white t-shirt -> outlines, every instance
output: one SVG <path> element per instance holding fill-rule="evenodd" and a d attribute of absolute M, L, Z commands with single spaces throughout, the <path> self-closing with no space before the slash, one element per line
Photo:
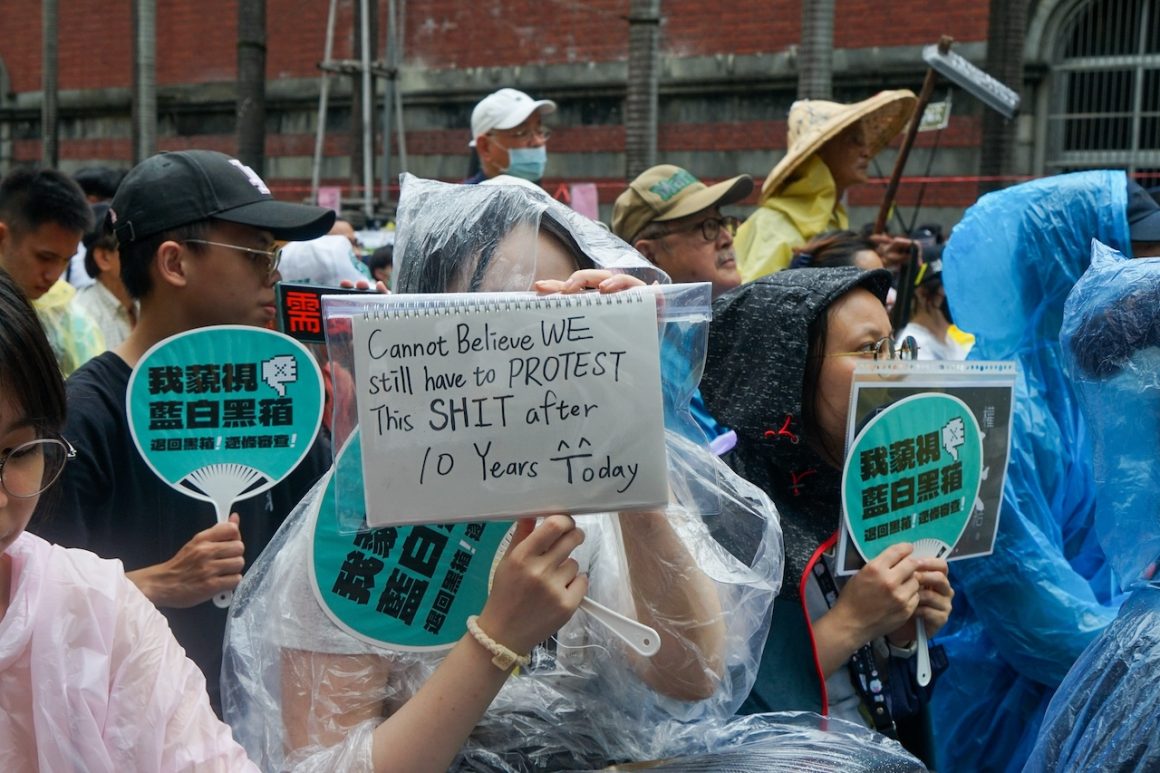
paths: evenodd
<path fill-rule="evenodd" d="M 910 321 L 897 337 L 899 341 L 908 336 L 914 337 L 918 345 L 918 359 L 935 360 L 964 360 L 968 351 L 948 335 L 945 342 L 939 341 L 931 331 L 917 322 Z"/>

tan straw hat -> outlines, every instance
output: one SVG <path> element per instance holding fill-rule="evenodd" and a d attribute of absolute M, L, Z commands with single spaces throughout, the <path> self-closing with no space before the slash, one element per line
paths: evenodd
<path fill-rule="evenodd" d="M 802 163 L 814 154 L 827 142 L 855 123 L 862 122 L 871 157 L 880 152 L 904 127 L 914 112 L 917 100 L 913 92 L 906 90 L 883 91 L 868 99 L 854 104 L 844 104 L 821 100 L 801 100 L 794 102 L 790 109 L 787 134 L 789 150 L 768 175 L 761 189 L 761 199 L 769 198 Z"/>
<path fill-rule="evenodd" d="M 753 179 L 748 175 L 740 175 L 708 187 L 686 170 L 673 165 L 661 164 L 650 168 L 633 180 L 627 189 L 618 196 L 614 205 L 612 220 L 612 232 L 629 243 L 650 223 L 674 220 L 691 215 L 713 206 L 722 206 L 737 203 L 749 195 L 753 188 Z"/>

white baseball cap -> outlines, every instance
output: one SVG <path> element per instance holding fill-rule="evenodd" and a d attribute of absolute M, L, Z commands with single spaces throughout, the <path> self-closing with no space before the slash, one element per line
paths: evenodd
<path fill-rule="evenodd" d="M 527 93 L 511 88 L 503 88 L 487 96 L 476 105 L 472 113 L 471 124 L 472 138 L 468 145 L 474 147 L 476 138 L 497 129 L 501 130 L 514 128 L 524 122 L 534 112 L 542 109 L 545 115 L 557 111 L 556 103 L 551 100 L 533 100 Z"/>
<path fill-rule="evenodd" d="M 369 270 L 357 257 L 349 240 L 343 235 L 326 235 L 309 241 L 291 242 L 284 245 L 279 270 L 283 281 L 288 282 L 338 287 L 343 279 L 353 282 L 371 279 Z"/>

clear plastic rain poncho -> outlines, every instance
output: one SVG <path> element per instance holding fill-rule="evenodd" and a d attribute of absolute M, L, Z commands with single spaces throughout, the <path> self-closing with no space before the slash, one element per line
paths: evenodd
<path fill-rule="evenodd" d="M 716 619 L 695 622 L 722 628 L 724 643 L 714 662 L 698 662 L 699 651 L 690 644 L 683 665 L 712 676 L 708 698 L 686 701 L 658 693 L 641 680 L 624 646 L 580 612 L 546 646 L 536 647 L 530 667 L 509 680 L 482 719 L 453 767 L 465 770 L 514 770 L 600 767 L 612 761 L 641 760 L 704 752 L 739 741 L 726 723 L 752 685 L 782 571 L 782 540 L 774 508 L 762 492 L 733 474 L 714 455 L 679 432 L 666 432 L 672 500 L 666 513 L 690 560 L 665 567 L 669 591 L 677 593 L 693 572 L 708 578 L 722 610 Z M 344 515 L 336 514 L 336 492 L 360 476 L 353 399 L 336 395 L 335 448 L 343 448 L 333 469 L 299 505 L 237 590 L 229 626 L 223 680 L 223 702 L 227 719 L 250 754 L 267 770 L 369 770 L 373 729 L 418 690 L 442 660 L 444 651 L 407 651 L 376 644 L 337 625 L 318 600 L 310 569 L 317 533 L 345 529 Z M 538 192 L 521 186 L 454 186 L 406 177 L 401 198 L 395 257 L 401 291 L 530 289 L 532 279 L 563 251 L 576 266 L 605 266 L 630 271 L 649 281 L 667 278 L 606 231 Z M 693 363 L 666 390 L 666 413 L 679 413 L 677 396 L 696 386 L 710 311 L 708 285 L 665 291 L 660 335 L 664 345 L 701 346 L 684 350 Z M 631 592 L 619 521 L 612 513 L 577 517 L 584 531 L 591 597 L 620 611 Z M 856 742 L 834 738 L 838 755 L 849 749 L 849 760 L 907 759 L 900 748 L 867 736 Z M 351 363 L 350 346 L 340 344 L 343 319 L 332 317 L 331 358 L 340 367 Z M 354 712 L 364 719 L 339 726 L 337 716 Z M 402 545 L 410 527 L 400 527 L 392 536 Z M 313 719 L 294 724 L 291 707 Z M 678 427 L 689 421 L 674 415 L 665 422 Z"/>
<path fill-rule="evenodd" d="M 1156 677 L 1160 669 L 1160 587 L 1156 573 L 1160 552 L 1160 351 L 1160 259 L 1129 260 L 1102 244 L 1094 243 L 1091 267 L 1068 297 L 1061 337 L 1067 364 L 1091 431 L 1097 496 L 1096 527 L 1100 543 L 1123 585 L 1132 591 L 1115 620 L 1079 658 L 1053 698 L 1027 769 L 1058 771 L 1156 770 L 1160 765 L 1160 690 Z"/>
<path fill-rule="evenodd" d="M 1128 246 L 1126 177 L 1123 172 L 1097 171 L 1048 177 L 984 196 L 954 229 L 944 252 L 944 283 L 956 323 L 977 337 L 970 360 L 1015 360 L 1018 364 L 1010 459 L 994 554 L 951 564 L 950 577 L 957 594 L 950 622 L 939 637 L 951 663 L 932 699 L 932 715 L 939 770 L 1019 770 L 1026 761 L 1050 697 L 1078 656 L 1115 616 L 1113 579 L 1093 529 L 1095 495 L 1088 430 L 1063 366 L 1059 337 L 1065 298 L 1089 263 L 1092 237 L 1122 249 Z"/>

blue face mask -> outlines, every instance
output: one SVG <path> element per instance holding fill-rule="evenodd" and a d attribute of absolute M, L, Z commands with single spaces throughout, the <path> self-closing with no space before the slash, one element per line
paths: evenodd
<path fill-rule="evenodd" d="M 546 147 L 542 145 L 534 148 L 514 148 L 508 150 L 509 158 L 509 165 L 504 173 L 533 182 L 537 182 L 543 177 L 547 156 Z"/>

